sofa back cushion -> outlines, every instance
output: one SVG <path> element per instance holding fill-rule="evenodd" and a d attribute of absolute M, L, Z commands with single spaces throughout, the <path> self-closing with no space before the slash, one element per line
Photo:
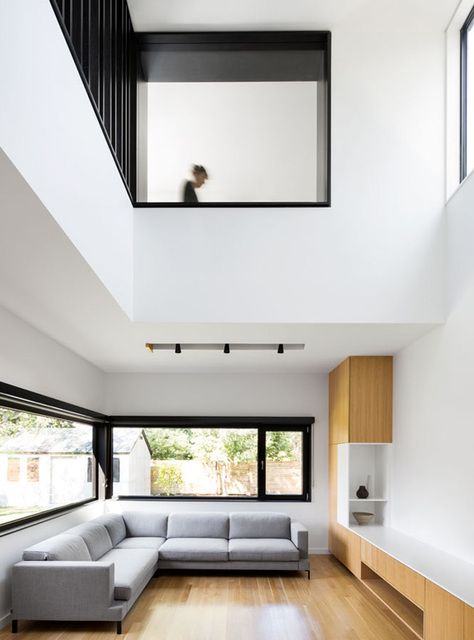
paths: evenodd
<path fill-rule="evenodd" d="M 168 513 L 161 513 L 142 511 L 129 511 L 122 514 L 126 529 L 126 537 L 161 537 L 166 538 L 167 534 L 167 527 Z"/>
<path fill-rule="evenodd" d="M 124 520 L 121 514 L 108 513 L 94 519 L 94 523 L 102 524 L 107 530 L 111 539 L 112 544 L 115 548 L 126 536 L 126 529 Z"/>
<path fill-rule="evenodd" d="M 91 561 L 91 556 L 87 547 L 83 539 L 78 535 L 73 535 L 68 533 L 65 533 L 49 538 L 24 550 L 23 555 L 23 560 L 28 561 L 41 561 L 45 560 L 52 561 Z"/>
<path fill-rule="evenodd" d="M 170 513 L 168 520 L 168 525 L 167 538 L 228 538 L 229 532 L 229 521 L 227 513 L 222 513 L 202 512 L 198 513 L 190 512 L 184 512 L 182 513 Z"/>
<path fill-rule="evenodd" d="M 229 538 L 290 538 L 290 517 L 285 514 L 273 512 L 268 513 L 262 512 L 245 512 L 235 513 L 230 514 L 229 520 L 230 524 Z"/>
<path fill-rule="evenodd" d="M 89 551 L 91 557 L 94 561 L 99 559 L 106 553 L 112 549 L 112 542 L 108 532 L 104 525 L 97 523 L 94 521 L 90 521 L 77 526 L 67 531 L 67 533 L 78 535 L 83 539 Z"/>

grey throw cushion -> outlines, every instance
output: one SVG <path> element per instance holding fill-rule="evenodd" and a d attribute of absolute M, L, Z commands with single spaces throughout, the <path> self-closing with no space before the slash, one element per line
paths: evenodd
<path fill-rule="evenodd" d="M 158 551 L 150 549 L 113 549 L 106 554 L 101 558 L 101 562 L 113 562 L 115 566 L 114 581 L 114 597 L 118 600 L 127 600 L 132 599 L 143 586 L 143 581 L 149 579 L 151 573 L 153 573 L 157 563 L 158 557 Z"/>
<path fill-rule="evenodd" d="M 231 513 L 229 519 L 230 525 L 229 538 L 283 538 L 290 539 L 290 518 L 285 514 L 272 512 L 268 513 L 264 512 L 242 512 L 238 513 Z"/>
<path fill-rule="evenodd" d="M 94 519 L 94 522 L 100 524 L 104 525 L 108 532 L 113 546 L 117 546 L 126 536 L 126 530 L 123 518 L 121 514 L 108 513 Z"/>
<path fill-rule="evenodd" d="M 86 544 L 92 560 L 97 560 L 110 550 L 112 549 L 112 542 L 107 530 L 104 525 L 92 521 L 90 522 L 84 523 L 66 532 L 81 536 Z"/>
<path fill-rule="evenodd" d="M 229 560 L 233 561 L 281 561 L 299 561 L 299 551 L 291 541 L 283 538 L 270 539 L 266 538 L 253 538 L 247 539 L 238 538 L 229 540 Z"/>
<path fill-rule="evenodd" d="M 129 511 L 122 514 L 125 524 L 127 537 L 166 537 L 167 533 L 167 527 L 168 513 L 163 513 Z"/>
<path fill-rule="evenodd" d="M 228 560 L 228 543 L 227 539 L 213 538 L 186 538 L 182 537 L 169 539 L 160 547 L 159 554 L 160 559 L 178 561 L 203 561 L 216 562 Z"/>
<path fill-rule="evenodd" d="M 24 550 L 23 555 L 23 560 L 30 561 L 46 560 L 55 561 L 91 561 L 91 556 L 87 547 L 83 539 L 78 535 L 73 535 L 68 533 L 64 533 L 47 539 Z"/>
<path fill-rule="evenodd" d="M 130 538 L 125 538 L 118 544 L 116 548 L 121 549 L 159 549 L 165 541 L 165 538 L 159 537 L 128 537 Z"/>
<path fill-rule="evenodd" d="M 225 513 L 201 512 L 197 513 L 191 512 L 185 512 L 183 513 L 170 513 L 168 520 L 168 527 L 167 538 L 228 538 L 229 530 L 229 524 L 228 515 Z"/>

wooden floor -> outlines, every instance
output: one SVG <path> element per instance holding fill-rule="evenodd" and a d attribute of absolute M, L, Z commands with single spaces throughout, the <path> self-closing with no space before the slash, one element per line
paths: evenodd
<path fill-rule="evenodd" d="M 401 626 L 388 610 L 373 596 L 333 556 L 312 556 L 311 581 L 305 573 L 285 574 L 264 574 L 230 573 L 198 574 L 180 573 L 163 575 L 151 581 L 124 622 L 123 640 L 306 640 L 413 640 L 413 636 Z M 70 623 L 20 622 L 20 633 L 14 637 L 7 628 L 0 631 L 0 640 L 27 640 L 118 640 L 113 623 Z"/>

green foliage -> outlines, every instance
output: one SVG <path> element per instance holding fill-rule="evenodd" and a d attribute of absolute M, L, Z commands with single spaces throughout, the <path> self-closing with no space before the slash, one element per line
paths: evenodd
<path fill-rule="evenodd" d="M 278 461 L 289 461 L 294 460 L 299 456 L 301 449 L 301 434 L 281 431 L 273 431 L 268 433 L 267 432 L 266 451 L 267 460 Z"/>
<path fill-rule="evenodd" d="M 0 443 L 9 438 L 14 437 L 24 430 L 36 430 L 42 428 L 70 428 L 74 426 L 71 422 L 57 418 L 45 416 L 41 416 L 26 412 L 22 412 L 10 409 L 0 407 Z"/>
<path fill-rule="evenodd" d="M 157 460 L 188 460 L 193 458 L 192 443 L 190 438 L 191 430 L 186 428 L 160 428 L 156 429 L 145 429 L 146 436 L 150 446 L 152 459 Z"/>
<path fill-rule="evenodd" d="M 257 434 L 255 430 L 243 430 L 239 431 L 235 430 L 231 430 L 226 433 L 224 441 L 224 449 L 228 459 L 231 463 L 236 464 L 246 462 L 257 462 Z"/>
<path fill-rule="evenodd" d="M 179 491 L 183 484 L 183 477 L 180 470 L 177 466 L 168 464 L 166 465 L 157 465 L 152 468 L 151 475 L 152 495 L 174 495 L 179 494 Z"/>

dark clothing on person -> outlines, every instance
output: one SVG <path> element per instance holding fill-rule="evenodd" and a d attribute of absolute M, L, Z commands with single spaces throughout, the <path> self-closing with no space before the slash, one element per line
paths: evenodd
<path fill-rule="evenodd" d="M 187 181 L 184 188 L 183 199 L 184 203 L 195 203 L 199 202 L 197 196 L 196 192 L 193 185 L 191 181 Z"/>

